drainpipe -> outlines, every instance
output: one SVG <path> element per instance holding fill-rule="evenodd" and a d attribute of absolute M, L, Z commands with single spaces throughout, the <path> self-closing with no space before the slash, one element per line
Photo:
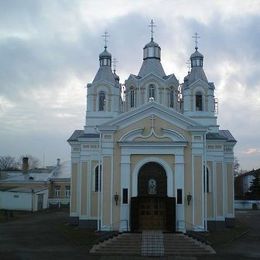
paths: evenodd
<path fill-rule="evenodd" d="M 205 231 L 209 230 L 207 228 L 207 185 L 208 181 L 207 168 L 207 150 L 206 139 L 206 135 L 208 132 L 207 130 L 204 134 L 204 225 Z"/>
<path fill-rule="evenodd" d="M 32 194 L 31 207 L 31 212 L 33 213 L 34 199 L 34 189 L 31 190 Z"/>
<path fill-rule="evenodd" d="M 98 170 L 98 207 L 97 226 L 97 230 L 100 231 L 101 229 L 101 180 L 101 171 L 103 167 L 101 167 L 101 161 L 102 143 L 102 135 L 100 131 L 96 128 L 96 130 L 99 134 L 99 147 Z"/>

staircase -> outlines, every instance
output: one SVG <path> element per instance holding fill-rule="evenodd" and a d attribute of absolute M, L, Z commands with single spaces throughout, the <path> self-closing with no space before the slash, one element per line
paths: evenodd
<path fill-rule="evenodd" d="M 126 255 L 159 256 L 168 256 L 172 255 L 183 256 L 191 256 L 215 254 L 215 252 L 213 248 L 190 237 L 184 234 L 170 233 L 163 233 L 160 231 L 145 231 L 142 233 L 123 233 L 110 239 L 96 245 L 89 251 L 94 254 L 109 255 Z"/>
<path fill-rule="evenodd" d="M 215 253 L 214 249 L 210 246 L 188 236 L 184 234 L 165 233 L 164 236 L 164 247 L 165 255 L 202 255 L 215 254 Z"/>
<path fill-rule="evenodd" d="M 140 233 L 123 233 L 96 245 L 94 245 L 90 251 L 90 253 L 100 254 L 105 255 L 139 255 L 141 254 L 141 250 L 142 234 Z"/>

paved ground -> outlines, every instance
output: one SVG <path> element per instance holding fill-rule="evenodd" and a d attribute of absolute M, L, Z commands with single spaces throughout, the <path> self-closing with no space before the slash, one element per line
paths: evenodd
<path fill-rule="evenodd" d="M 76 241 L 82 241 L 82 237 L 75 237 L 75 233 L 68 233 L 66 226 L 68 212 L 64 211 L 53 211 L 36 214 L 33 214 L 17 220 L 0 223 L 0 260 L 12 260 L 16 259 L 23 260 L 64 259 L 62 260 L 71 259 L 85 259 L 118 260 L 123 258 L 125 260 L 158 259 L 160 258 L 129 257 L 103 256 L 93 256 L 88 253 L 89 250 L 88 245 Z M 237 212 L 237 217 L 248 226 L 249 231 L 241 237 L 224 245 L 216 247 L 217 255 L 205 257 L 163 257 L 159 259 L 176 259 L 181 260 L 190 259 L 194 260 L 199 259 L 260 259 L 260 210 L 256 211 L 241 211 Z M 73 239 L 70 238 L 73 234 Z"/>

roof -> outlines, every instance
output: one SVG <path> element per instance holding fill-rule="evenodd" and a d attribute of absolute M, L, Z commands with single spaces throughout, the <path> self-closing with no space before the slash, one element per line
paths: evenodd
<path fill-rule="evenodd" d="M 105 47 L 105 49 L 101 54 L 100 52 L 99 58 L 101 58 L 110 57 L 111 59 L 111 55 L 106 49 Z"/>
<path fill-rule="evenodd" d="M 25 174 L 21 171 L 19 172 L 13 172 L 7 173 L 5 178 L 1 180 L 2 183 L 13 182 L 33 182 L 31 183 L 40 182 L 44 182 L 48 181 L 52 174 L 52 172 L 44 173 L 33 172 L 29 172 Z"/>
<path fill-rule="evenodd" d="M 230 130 L 219 130 L 219 133 L 207 133 L 206 138 L 208 140 L 222 140 L 230 142 L 236 142 L 235 138 L 232 135 L 229 131 Z"/>
<path fill-rule="evenodd" d="M 53 173 L 52 177 L 49 179 L 70 179 L 71 177 L 71 161 L 66 161 L 64 162 L 58 167 L 56 169 Z"/>
<path fill-rule="evenodd" d="M 27 187 L 0 187 L 0 191 L 11 192 L 29 193 L 35 193 L 48 189 L 48 187 L 44 186 L 39 186 L 35 187 L 35 186 L 30 187 L 26 186 Z"/>
<path fill-rule="evenodd" d="M 69 139 L 67 140 L 68 142 L 73 141 L 77 141 L 79 137 L 80 138 L 99 138 L 99 134 L 89 133 L 85 133 L 84 130 L 75 130 Z"/>
<path fill-rule="evenodd" d="M 232 135 L 229 130 L 219 130 L 220 134 L 223 136 L 224 136 L 229 140 L 227 141 L 234 142 L 238 142 L 236 140 Z"/>
<path fill-rule="evenodd" d="M 190 84 L 194 82 L 199 79 L 204 80 L 202 81 L 208 82 L 206 75 L 202 67 L 194 67 L 190 70 L 192 71 L 185 77 L 185 81 L 188 80 L 188 84 Z"/>
<path fill-rule="evenodd" d="M 196 50 L 190 57 L 190 58 L 201 57 L 203 58 L 203 55 L 199 52 L 197 50 L 196 48 Z"/>
<path fill-rule="evenodd" d="M 98 71 L 92 83 L 99 81 L 106 81 L 114 85 L 116 82 L 115 83 L 115 78 L 114 74 L 113 74 L 110 66 L 100 66 Z"/>
<path fill-rule="evenodd" d="M 156 47 L 160 48 L 159 44 L 155 42 L 152 40 L 144 46 L 144 48 L 151 47 Z"/>
<path fill-rule="evenodd" d="M 139 77 L 143 77 L 151 73 L 152 73 L 160 77 L 161 78 L 165 77 L 166 75 L 163 68 L 161 63 L 160 60 L 153 58 L 148 58 L 144 60 L 143 61 L 143 62 L 140 70 L 138 74 Z"/>

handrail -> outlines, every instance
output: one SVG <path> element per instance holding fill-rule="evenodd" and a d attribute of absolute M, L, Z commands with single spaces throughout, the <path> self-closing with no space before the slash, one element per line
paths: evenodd
<path fill-rule="evenodd" d="M 206 228 L 202 228 L 201 226 L 195 225 L 187 221 L 183 220 L 178 220 L 178 222 L 184 222 L 182 223 L 187 224 L 191 226 L 191 227 L 197 229 L 195 230 L 200 230 L 204 232 L 208 231 L 204 229 Z"/>

